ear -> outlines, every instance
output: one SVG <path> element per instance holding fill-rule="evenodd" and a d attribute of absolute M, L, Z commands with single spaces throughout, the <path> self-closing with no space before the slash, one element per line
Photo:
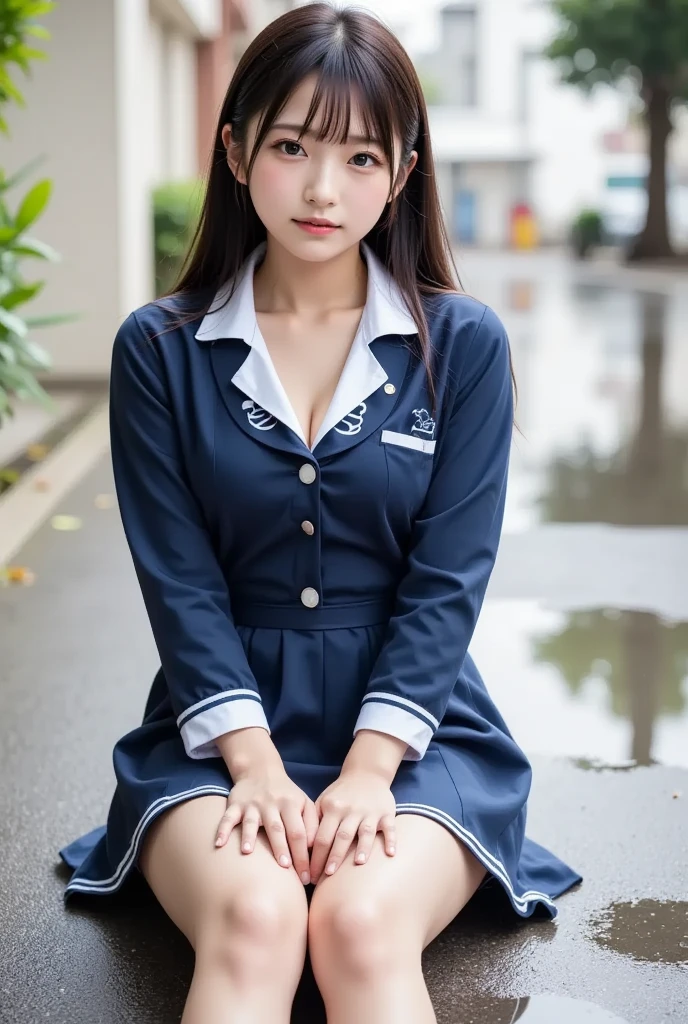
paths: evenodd
<path fill-rule="evenodd" d="M 417 151 L 412 151 L 410 158 L 403 170 L 402 176 L 395 188 L 393 193 L 387 201 L 390 202 L 398 197 L 405 185 L 418 160 L 418 155 Z"/>
<path fill-rule="evenodd" d="M 227 152 L 227 162 L 230 169 L 239 183 L 246 185 L 247 183 L 242 161 L 243 153 L 239 143 L 234 140 L 230 124 L 225 124 L 222 129 L 222 140 Z"/>

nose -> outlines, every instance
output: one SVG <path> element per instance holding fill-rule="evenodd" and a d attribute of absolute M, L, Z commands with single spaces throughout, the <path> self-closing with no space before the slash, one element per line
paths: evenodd
<path fill-rule="evenodd" d="M 319 209 L 335 206 L 338 200 L 335 167 L 328 161 L 312 161 L 309 168 L 310 173 L 305 188 L 304 195 L 305 201 Z"/>

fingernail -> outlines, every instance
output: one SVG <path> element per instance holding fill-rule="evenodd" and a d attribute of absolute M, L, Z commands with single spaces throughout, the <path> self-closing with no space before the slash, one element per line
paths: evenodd
<path fill-rule="evenodd" d="M 215 845 L 217 847 L 219 847 L 222 843 L 222 838 L 223 837 L 219 836 L 216 838 Z"/>
<path fill-rule="evenodd" d="M 251 850 L 251 846 L 250 842 L 245 842 L 243 845 L 243 851 L 246 852 L 250 852 Z"/>
<path fill-rule="evenodd" d="M 325 873 L 330 875 L 333 874 L 336 868 L 336 864 L 335 862 L 331 862 L 328 866 Z"/>
<path fill-rule="evenodd" d="M 308 872 L 304 871 L 301 875 L 301 879 L 304 885 L 308 885 L 310 882 L 310 875 Z"/>
<path fill-rule="evenodd" d="M 363 853 L 359 853 L 356 857 L 356 862 L 360 864 L 365 862 L 365 854 Z"/>
<path fill-rule="evenodd" d="M 288 867 L 290 863 L 290 862 L 289 858 L 285 855 L 281 855 L 283 856 L 280 856 L 279 861 L 280 865 L 284 867 Z"/>
<path fill-rule="evenodd" d="M 391 854 L 391 855 L 395 854 L 395 847 L 394 845 L 390 845 L 388 849 L 389 854 Z"/>

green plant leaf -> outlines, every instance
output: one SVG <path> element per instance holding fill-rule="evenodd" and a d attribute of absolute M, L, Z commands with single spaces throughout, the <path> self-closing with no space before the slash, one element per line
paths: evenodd
<path fill-rule="evenodd" d="M 3 177 L 0 181 L 0 194 L 10 189 L 24 180 L 32 174 L 46 159 L 45 154 L 33 159 L 18 171 L 8 178 Z"/>
<path fill-rule="evenodd" d="M 0 306 L 0 328 L 3 327 L 8 331 L 15 334 L 21 338 L 25 337 L 28 331 L 26 323 L 24 320 Z"/>
<path fill-rule="evenodd" d="M 73 322 L 79 319 L 80 314 L 74 313 L 59 314 L 36 317 L 29 317 L 25 318 L 25 322 L 29 328 L 37 328 L 56 325 Z"/>
<path fill-rule="evenodd" d="M 36 18 L 48 13 L 52 12 L 55 6 L 54 0 L 28 0 L 24 0 L 26 18 Z"/>
<path fill-rule="evenodd" d="M 48 370 L 52 365 L 52 357 L 43 348 L 34 342 L 25 340 L 22 344 L 22 356 L 27 355 L 31 363 L 33 368 Z"/>
<path fill-rule="evenodd" d="M 14 347 L 6 341 L 0 341 L 0 360 L 13 365 L 18 362 L 17 353 Z"/>
<path fill-rule="evenodd" d="M 21 255 L 30 256 L 43 259 L 53 262 L 59 262 L 61 259 L 60 255 L 49 245 L 36 239 L 23 237 L 19 241 L 13 248 L 14 254 Z"/>
<path fill-rule="evenodd" d="M 19 208 L 15 221 L 16 226 L 19 231 L 23 231 L 39 217 L 49 201 L 53 185 L 49 179 L 44 179 L 36 184 L 26 195 Z"/>
<path fill-rule="evenodd" d="M 40 292 L 44 286 L 44 282 L 38 282 L 32 285 L 27 285 L 15 288 L 9 291 L 0 298 L 0 305 L 6 309 L 10 310 L 23 303 L 27 302 Z"/>
<path fill-rule="evenodd" d="M 51 38 L 51 33 L 42 26 L 36 25 L 29 25 L 26 29 L 26 33 L 40 39 L 47 40 Z"/>
<path fill-rule="evenodd" d="M 13 227 L 0 227 L 0 246 L 12 241 L 15 237 L 16 238 L 18 234 L 17 230 Z"/>

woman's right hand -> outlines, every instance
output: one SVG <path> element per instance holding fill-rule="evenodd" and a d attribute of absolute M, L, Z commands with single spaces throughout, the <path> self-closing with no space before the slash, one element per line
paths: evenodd
<path fill-rule="evenodd" d="M 278 864 L 288 869 L 292 863 L 304 885 L 310 883 L 309 855 L 319 823 L 318 815 L 313 802 L 288 776 L 283 768 L 257 768 L 237 779 L 228 797 L 227 808 L 219 824 L 215 846 L 222 847 L 235 827 L 241 827 L 241 852 L 247 854 L 253 852 L 259 827 L 263 826 Z"/>

